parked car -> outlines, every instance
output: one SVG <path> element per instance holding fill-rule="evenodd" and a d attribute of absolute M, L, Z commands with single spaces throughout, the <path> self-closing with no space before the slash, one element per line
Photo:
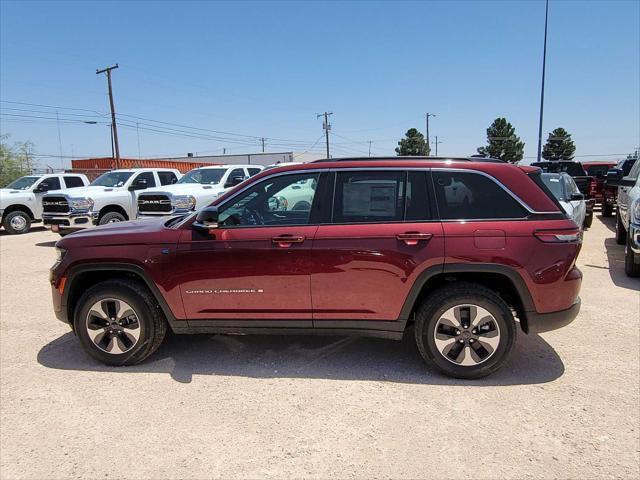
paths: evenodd
<path fill-rule="evenodd" d="M 220 165 L 193 169 L 183 176 L 177 183 L 154 189 L 149 189 L 139 195 L 137 202 L 137 216 L 163 216 L 187 213 L 206 205 L 232 187 L 242 182 L 248 178 L 262 171 L 263 167 L 256 165 Z"/>
<path fill-rule="evenodd" d="M 69 190 L 63 190 L 43 196 L 43 223 L 62 236 L 72 232 L 98 225 L 120 222 L 136 218 L 137 202 L 138 195 L 143 190 L 161 185 L 170 185 L 181 179 L 179 170 L 156 168 L 116 169 L 105 173 L 96 179 L 88 187 Z"/>
<path fill-rule="evenodd" d="M 615 167 L 608 172 L 603 189 L 602 214 L 604 217 L 608 217 L 612 216 L 613 210 L 616 206 L 617 201 L 618 187 L 610 183 L 609 179 L 619 180 L 628 175 L 636 162 L 636 158 L 632 157 L 620 161 Z"/>
<path fill-rule="evenodd" d="M 640 162 L 635 162 L 628 175 L 621 177 L 619 172 L 612 171 L 608 174 L 607 183 L 612 186 L 616 186 L 618 190 L 617 197 L 616 236 L 616 242 L 621 245 L 625 245 L 625 271 L 628 276 L 635 277 L 640 276 Z"/>
<path fill-rule="evenodd" d="M 23 234 L 30 230 L 31 224 L 42 221 L 42 197 L 47 192 L 62 189 L 72 189 L 88 185 L 89 181 L 85 175 L 69 173 L 57 174 L 27 175 L 16 180 L 0 190 L 0 221 L 6 232 L 10 234 Z"/>
<path fill-rule="evenodd" d="M 603 199 L 604 184 L 605 186 L 607 172 L 612 168 L 616 166 L 616 162 L 606 161 L 600 161 L 598 162 L 586 162 L 582 163 L 583 167 L 586 172 L 592 179 L 590 186 L 590 190 L 589 194 L 591 198 L 595 199 L 595 204 L 602 203 Z"/>
<path fill-rule="evenodd" d="M 583 167 L 580 163 L 572 161 L 547 161 L 532 163 L 532 166 L 536 166 L 540 168 L 545 172 L 550 173 L 554 173 L 565 172 L 573 178 L 579 190 L 583 193 L 586 204 L 586 215 L 583 227 L 586 228 L 591 227 L 593 220 L 593 212 L 595 204 L 595 198 L 591 197 L 593 178 L 587 174 Z"/>
<path fill-rule="evenodd" d="M 557 199 L 568 216 L 573 219 L 576 224 L 580 226 L 584 226 L 586 215 L 586 203 L 584 199 L 584 195 L 580 192 L 574 180 L 567 174 L 563 172 L 561 173 L 542 173 L 542 179 L 545 184 Z"/>
<path fill-rule="evenodd" d="M 50 273 L 55 315 L 71 325 L 82 347 L 94 358 L 111 366 L 140 363 L 157 349 L 169 328 L 176 333 L 263 334 L 306 333 L 368 335 L 400 340 L 409 326 L 423 359 L 449 376 L 474 379 L 492 373 L 505 363 L 514 345 L 517 325 L 526 333 L 544 332 L 569 324 L 579 312 L 582 274 L 574 264 L 583 240 L 579 226 L 570 219 L 542 181 L 540 169 L 492 160 L 417 157 L 324 161 L 265 170 L 213 201 L 212 205 L 187 215 L 115 224 L 70 235 L 57 243 L 58 258 Z M 312 204 L 306 209 L 279 210 L 274 199 L 293 185 L 304 185 Z M 451 201 L 446 188 L 458 184 L 472 192 L 467 202 Z"/>

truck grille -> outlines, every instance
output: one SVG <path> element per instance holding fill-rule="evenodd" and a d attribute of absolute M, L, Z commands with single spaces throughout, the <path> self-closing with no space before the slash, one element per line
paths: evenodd
<path fill-rule="evenodd" d="M 140 195 L 138 199 L 138 212 L 142 214 L 149 213 L 170 213 L 172 209 L 171 201 L 169 197 L 165 195 Z"/>
<path fill-rule="evenodd" d="M 61 196 L 50 196 L 43 198 L 43 212 L 48 213 L 69 213 L 69 205 L 68 201 L 65 197 Z"/>

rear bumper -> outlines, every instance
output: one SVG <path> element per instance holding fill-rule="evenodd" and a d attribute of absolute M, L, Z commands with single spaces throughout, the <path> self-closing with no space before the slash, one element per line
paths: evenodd
<path fill-rule="evenodd" d="M 571 323 L 579 313 L 581 305 L 581 299 L 578 297 L 573 305 L 568 309 L 555 312 L 541 314 L 536 312 L 527 312 L 527 324 L 526 333 L 538 333 L 545 332 L 561 328 Z"/>

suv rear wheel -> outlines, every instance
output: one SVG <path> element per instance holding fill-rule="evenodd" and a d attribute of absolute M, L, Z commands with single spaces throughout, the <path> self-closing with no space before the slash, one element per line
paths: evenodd
<path fill-rule="evenodd" d="M 84 350 L 98 361 L 111 365 L 131 365 L 141 362 L 153 353 L 160 345 L 166 333 L 167 325 L 165 318 L 155 300 L 146 288 L 135 282 L 113 280 L 99 283 L 88 289 L 81 297 L 76 308 L 74 319 L 74 329 Z"/>
<path fill-rule="evenodd" d="M 632 240 L 630 234 L 628 234 L 625 250 L 625 272 L 628 276 L 632 277 L 636 277 L 640 276 L 640 263 L 635 262 L 640 259 L 636 259 L 637 256 L 634 252 L 631 247 Z"/>
<path fill-rule="evenodd" d="M 504 364 L 515 342 L 516 332 L 514 319 L 509 306 L 493 291 L 480 285 L 468 283 L 462 283 L 437 290 L 425 300 L 417 313 L 415 331 L 415 337 L 418 349 L 426 362 L 433 365 L 446 375 L 467 379 L 481 378 L 494 372 Z"/>
<path fill-rule="evenodd" d="M 617 213 L 616 218 L 616 228 L 615 233 L 616 239 L 616 243 L 620 245 L 624 245 L 626 243 L 627 235 L 626 229 L 624 227 L 619 213 Z"/>

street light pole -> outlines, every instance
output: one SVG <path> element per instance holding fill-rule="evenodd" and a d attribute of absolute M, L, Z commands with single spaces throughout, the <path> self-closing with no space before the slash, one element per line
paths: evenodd
<path fill-rule="evenodd" d="M 540 108 L 539 117 L 538 147 L 537 152 L 537 162 L 541 162 L 542 142 L 543 110 L 544 106 L 544 96 L 545 78 L 546 62 L 547 40 L 548 9 L 549 4 L 548 0 L 546 0 L 545 15 L 544 41 L 543 54 L 542 76 Z"/>
<path fill-rule="evenodd" d="M 430 145 L 429 126 L 429 117 L 434 117 L 437 115 L 432 113 L 427 113 L 425 114 L 426 122 L 426 140 L 429 152 L 429 156 L 430 154 Z"/>

